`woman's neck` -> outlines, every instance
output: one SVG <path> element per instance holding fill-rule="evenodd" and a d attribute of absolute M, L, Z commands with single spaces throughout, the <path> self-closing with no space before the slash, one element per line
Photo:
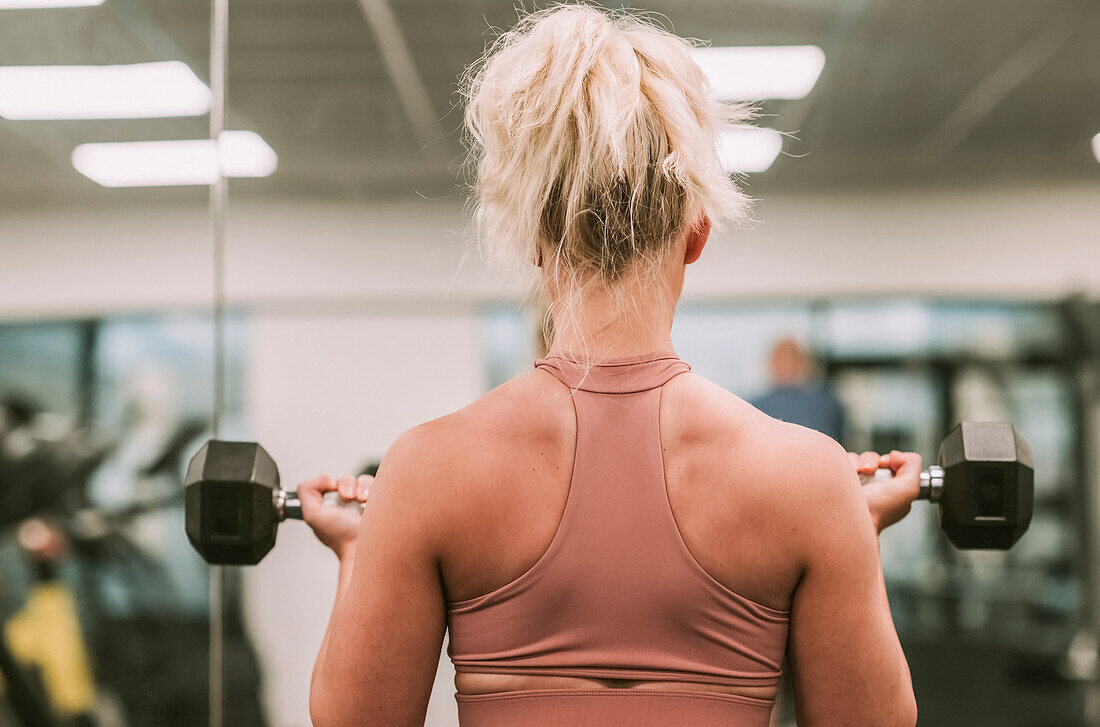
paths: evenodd
<path fill-rule="evenodd" d="M 559 355 L 573 360 L 598 362 L 598 361 L 667 352 L 674 352 L 670 335 L 621 339 L 611 338 L 562 340 L 556 337 L 550 348 L 549 355 Z"/>
<path fill-rule="evenodd" d="M 608 307 L 587 305 L 574 316 L 554 315 L 554 332 L 550 350 L 551 354 L 563 355 L 574 359 L 595 361 L 673 351 L 671 332 L 673 311 L 649 309 L 648 315 L 632 311 L 612 316 Z"/>
<path fill-rule="evenodd" d="M 624 276 L 615 290 L 592 287 L 586 291 L 582 300 L 570 310 L 559 309 L 552 304 L 553 335 L 549 348 L 552 354 L 564 355 L 579 360 L 595 361 L 674 351 L 671 335 L 673 321 L 684 278 L 684 252 L 682 244 L 671 249 L 661 270 L 652 275 Z M 551 292 L 555 287 L 551 285 L 543 288 Z M 550 292 L 551 300 L 559 297 Z"/>

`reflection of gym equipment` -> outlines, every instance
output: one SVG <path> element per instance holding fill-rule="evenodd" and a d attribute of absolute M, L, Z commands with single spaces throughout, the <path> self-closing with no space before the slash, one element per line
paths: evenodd
<path fill-rule="evenodd" d="M 95 724 L 92 715 L 96 702 L 96 690 L 88 652 L 78 618 L 75 597 L 67 585 L 57 578 L 56 565 L 67 549 L 66 538 L 59 529 L 45 520 L 29 519 L 19 527 L 16 540 L 31 558 L 37 577 L 21 609 L 4 623 L 0 643 L 0 671 L 3 675 L 0 685 L 8 691 L 9 701 L 20 724 L 30 727 L 46 727 L 58 723 Z"/>
<path fill-rule="evenodd" d="M 89 433 L 78 431 L 63 439 L 55 441 L 29 440 L 26 448 L 16 454 L 0 446 L 0 455 L 0 528 L 12 526 L 30 517 L 48 512 L 52 513 L 79 505 L 85 500 L 86 484 L 89 476 L 102 462 L 111 451 L 111 444 L 97 440 Z"/>
<path fill-rule="evenodd" d="M 102 693 L 118 695 L 118 708 L 129 724 L 162 724 L 169 712 L 182 723 L 200 723 L 199 711 L 205 711 L 198 698 L 205 692 L 205 677 L 188 662 L 203 657 L 204 639 L 194 639 L 200 625 L 189 612 L 178 613 L 179 586 L 164 561 L 134 540 L 132 527 L 145 515 L 179 508 L 184 504 L 178 465 L 206 424 L 183 420 L 161 447 L 149 446 L 149 464 L 134 473 L 135 479 L 156 478 L 161 492 L 116 508 L 96 507 L 87 494 L 89 476 L 110 453 L 112 444 L 89 430 L 70 430 L 37 424 L 33 412 L 16 420 L 20 429 L 0 432 L 0 533 L 25 525 L 38 515 L 65 537 L 78 578 L 60 583 L 35 560 L 28 561 L 35 574 L 48 579 L 10 597 L 19 611 L 0 631 L 0 724 L 10 711 L 12 723 L 25 727 L 94 724 L 85 703 Z M 227 650 L 236 659 L 232 683 L 251 694 L 256 686 L 255 658 L 240 627 L 235 608 L 229 612 Z M 140 613 L 120 615 L 104 609 L 105 581 L 116 595 L 121 588 L 139 604 Z M 258 703 L 243 698 L 235 702 L 236 725 L 263 725 Z M 85 644 L 73 600 L 82 605 L 79 615 L 88 622 L 92 644 Z M 187 710 L 167 705 L 187 701 Z M 151 667 L 149 654 L 163 657 Z"/>
<path fill-rule="evenodd" d="M 939 463 L 923 471 L 920 498 L 939 504 L 941 524 L 951 543 L 962 549 L 1007 549 L 1020 538 L 1030 524 L 1033 502 L 1033 472 L 1029 446 L 1009 423 L 965 423 L 956 426 L 940 446 Z M 288 519 L 301 519 L 301 506 L 296 494 L 281 489 L 276 463 L 258 443 L 210 440 L 191 459 L 186 480 L 186 531 L 192 545 L 209 563 L 241 565 L 258 563 L 274 545 L 278 523 Z M 327 493 L 325 503 L 359 508 L 359 503 L 341 503 L 336 493 Z"/>
<path fill-rule="evenodd" d="M 213 564 L 249 565 L 258 563 L 274 546 L 278 523 L 288 519 L 302 519 L 301 503 L 296 493 L 281 489 L 277 466 L 269 454 L 257 443 L 210 440 L 192 458 L 187 471 L 185 496 L 186 530 L 189 540 L 204 559 Z M 357 502 L 343 503 L 335 491 L 325 494 L 325 503 L 331 506 L 344 506 L 361 511 L 361 504 Z"/>
<path fill-rule="evenodd" d="M 14 657 L 8 647 L 5 639 L 0 636 L 0 677 L 2 681 L 0 692 L 4 694 L 18 723 L 32 727 L 52 727 L 56 724 L 40 684 Z"/>
<path fill-rule="evenodd" d="M 95 706 L 96 692 L 87 649 L 78 620 L 75 601 L 69 588 L 58 581 L 45 581 L 33 587 L 23 608 L 5 624 L 5 640 L 14 658 L 22 665 L 32 665 L 41 677 L 42 687 L 50 706 L 59 714 L 70 718 L 74 715 L 90 714 Z"/>
<path fill-rule="evenodd" d="M 6 621 L 0 631 L 0 690 L 17 724 L 33 727 L 47 727 L 60 723 L 90 724 L 96 693 L 88 650 L 83 637 L 73 592 L 56 577 L 56 563 L 65 551 L 64 519 L 68 510 L 82 502 L 87 479 L 111 451 L 112 444 L 86 429 L 60 428 L 47 420 L 45 427 L 36 407 L 16 395 L 6 395 L 0 403 L 0 443 L 0 533 L 18 526 L 17 542 L 27 552 L 36 577 L 19 610 Z M 53 524 L 35 517 L 45 515 Z"/>

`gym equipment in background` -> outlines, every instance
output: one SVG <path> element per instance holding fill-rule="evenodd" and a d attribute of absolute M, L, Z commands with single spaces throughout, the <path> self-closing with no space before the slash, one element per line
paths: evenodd
<path fill-rule="evenodd" d="M 1008 549 L 1020 538 L 1030 523 L 1033 506 L 1033 471 L 1030 449 L 1011 423 L 966 422 L 955 426 L 941 445 L 937 464 L 922 472 L 920 497 L 939 505 L 941 526 L 952 544 L 961 549 Z M 302 519 L 298 494 L 281 489 L 277 466 L 269 454 L 257 443 L 210 440 L 191 459 L 186 478 L 186 530 L 191 544 L 211 564 L 249 565 L 258 563 L 274 546 L 278 524 L 287 519 Z M 335 492 L 326 494 L 326 504 L 362 508 L 359 502 L 342 502 Z"/>
<path fill-rule="evenodd" d="M 211 564 L 238 565 L 255 565 L 274 547 L 278 524 L 288 519 L 302 519 L 301 503 L 296 492 L 282 490 L 277 465 L 259 443 L 210 440 L 190 460 L 185 482 L 185 528 L 190 542 L 204 559 Z M 361 512 L 361 502 L 343 502 L 336 492 L 325 494 L 326 505 L 353 508 Z"/>

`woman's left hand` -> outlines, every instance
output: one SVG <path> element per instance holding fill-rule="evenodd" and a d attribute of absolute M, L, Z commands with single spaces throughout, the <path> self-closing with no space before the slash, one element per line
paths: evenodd
<path fill-rule="evenodd" d="M 311 528 L 320 541 L 335 552 L 340 560 L 353 553 L 362 517 L 354 508 L 326 505 L 323 498 L 327 492 L 337 492 L 342 501 L 365 503 L 373 478 L 366 474 L 359 477 L 345 476 L 334 479 L 327 475 L 320 475 L 297 486 L 301 503 L 303 519 Z"/>

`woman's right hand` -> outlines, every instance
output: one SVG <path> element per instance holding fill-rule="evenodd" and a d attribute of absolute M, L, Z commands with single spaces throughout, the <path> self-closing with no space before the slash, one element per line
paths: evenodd
<path fill-rule="evenodd" d="M 886 528 L 902 519 L 910 510 L 913 501 L 917 499 L 920 491 L 920 475 L 922 468 L 922 458 L 916 453 L 895 451 L 882 455 L 868 451 L 861 454 L 849 452 L 849 456 L 863 483 L 863 492 L 878 534 Z M 875 476 L 881 471 L 889 471 L 891 476 Z"/>

